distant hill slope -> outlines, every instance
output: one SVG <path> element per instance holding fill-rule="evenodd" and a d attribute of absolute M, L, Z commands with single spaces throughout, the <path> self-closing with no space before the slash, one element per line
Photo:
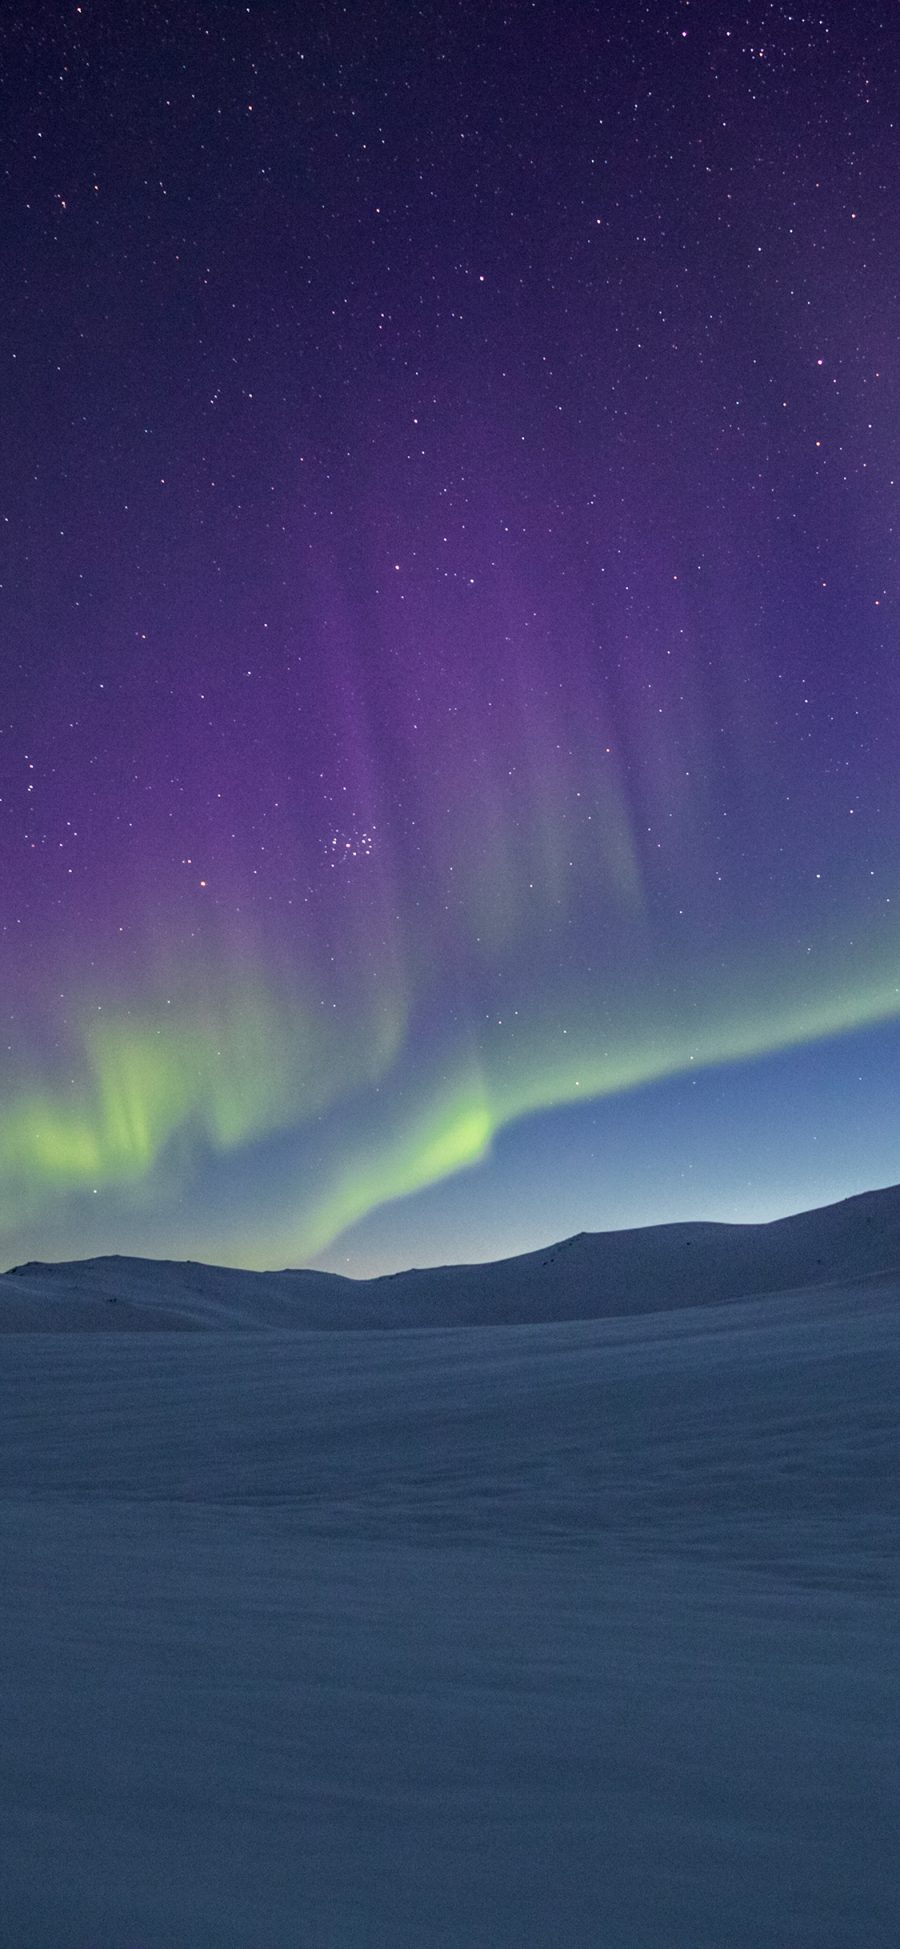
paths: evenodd
<path fill-rule="evenodd" d="M 362 1282 L 316 1271 L 252 1272 L 200 1264 L 113 1257 L 58 1264 L 32 1262 L 0 1277 L 0 1330 L 346 1329 L 529 1323 L 626 1315 L 780 1292 L 900 1270 L 900 1187 L 893 1187 L 762 1225 L 688 1223 L 576 1236 L 544 1250 L 493 1263 L 414 1270 Z"/>

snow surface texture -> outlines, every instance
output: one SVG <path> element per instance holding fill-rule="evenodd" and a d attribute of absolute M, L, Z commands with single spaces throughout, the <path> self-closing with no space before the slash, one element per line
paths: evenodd
<path fill-rule="evenodd" d="M 583 1321 L 343 1333 L 251 1329 L 253 1276 L 231 1275 L 242 1331 L 16 1332 L 3 1340 L 0 1398 L 4 1600 L 0 1609 L 0 1943 L 17 1949 L 507 1949 L 895 1949 L 900 1937 L 897 1849 L 900 1761 L 897 1403 L 900 1378 L 900 1277 L 870 1276 L 790 1294 Z M 154 1288 L 177 1317 L 180 1268 L 156 1268 Z"/>

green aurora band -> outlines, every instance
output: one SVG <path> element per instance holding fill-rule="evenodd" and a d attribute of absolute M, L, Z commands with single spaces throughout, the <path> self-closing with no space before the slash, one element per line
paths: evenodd
<path fill-rule="evenodd" d="M 212 998 L 211 990 L 140 1012 L 92 1006 L 74 1042 L 72 1081 L 8 1090 L 0 1135 L 0 1232 L 11 1241 L 19 1226 L 108 1191 L 139 1213 L 150 1200 L 187 1185 L 208 1156 L 240 1158 L 272 1138 L 314 1135 L 318 1166 L 312 1177 L 300 1170 L 274 1227 L 267 1219 L 233 1237 L 232 1248 L 244 1264 L 269 1264 L 278 1253 L 297 1264 L 314 1256 L 375 1209 L 428 1187 L 486 1157 L 497 1134 L 520 1118 L 572 1103 L 616 1095 L 690 1071 L 747 1061 L 873 1025 L 900 1015 L 899 953 L 890 971 L 861 978 L 849 964 L 804 990 L 788 969 L 735 978 L 728 991 L 679 1008 L 659 994 L 613 1012 L 575 1002 L 543 1009 L 533 1000 L 442 1046 L 439 1058 L 411 1060 L 414 1028 L 400 999 L 357 1008 L 353 1036 L 316 1002 L 268 989 L 260 975 Z"/>

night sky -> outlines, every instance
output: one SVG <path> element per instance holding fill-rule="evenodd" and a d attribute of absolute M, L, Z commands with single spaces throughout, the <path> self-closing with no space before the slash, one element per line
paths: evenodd
<path fill-rule="evenodd" d="M 314 1263 L 356 1273 L 522 1251 L 573 1232 L 684 1217 L 762 1219 L 900 1178 L 900 656 L 900 22 L 876 5 L 556 4 L 144 4 L 13 6 L 2 27 L 0 772 L 0 1259 L 134 1252 L 258 1265 Z"/>

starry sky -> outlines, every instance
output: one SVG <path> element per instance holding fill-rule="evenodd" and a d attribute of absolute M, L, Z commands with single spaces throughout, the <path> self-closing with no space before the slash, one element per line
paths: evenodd
<path fill-rule="evenodd" d="M 84 0 L 4 16 L 0 492 L 0 1256 L 4 1262 L 118 1251 L 256 1265 L 315 1264 L 357 1274 L 523 1251 L 576 1231 L 691 1217 L 762 1219 L 899 1179 L 897 1080 L 900 1069 L 900 581 L 900 28 L 883 6 L 646 0 L 616 8 L 556 0 L 136 5 Z"/>

